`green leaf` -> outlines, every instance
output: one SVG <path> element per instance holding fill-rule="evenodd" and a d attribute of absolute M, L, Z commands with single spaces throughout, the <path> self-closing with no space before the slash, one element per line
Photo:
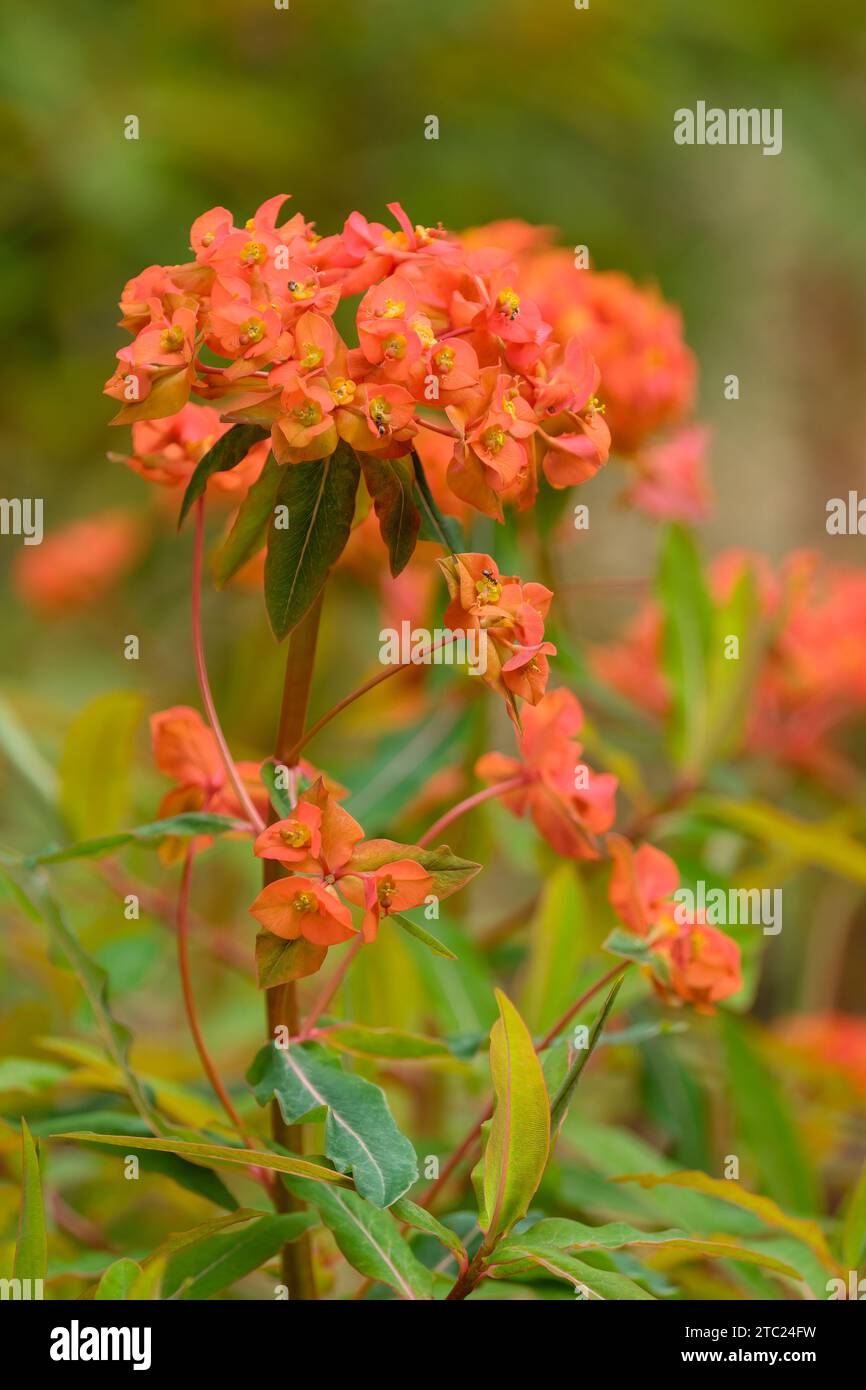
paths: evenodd
<path fill-rule="evenodd" d="M 342 1052 L 361 1057 L 410 1061 L 450 1058 L 453 1054 L 445 1043 L 437 1039 L 388 1027 L 367 1027 L 350 1023 L 340 1023 L 327 1026 L 319 1031 L 317 1039 Z"/>
<path fill-rule="evenodd" d="M 28 856 L 21 861 L 22 866 L 28 869 L 75 859 L 103 857 L 132 842 L 156 844 L 168 837 L 196 837 L 202 835 L 215 835 L 237 831 L 241 823 L 230 817 L 201 812 L 185 812 L 178 815 L 123 831 L 74 844 L 60 849 L 51 849 Z"/>
<path fill-rule="evenodd" d="M 295 1195 L 311 1203 L 318 1211 L 324 1223 L 332 1233 L 342 1253 L 349 1263 L 364 1276 L 389 1285 L 403 1300 L 428 1300 L 433 1298 L 434 1281 L 432 1272 L 420 1263 L 401 1234 L 397 1222 L 390 1212 L 366 1200 L 356 1192 L 321 1189 L 305 1182 L 293 1180 L 287 1184 Z"/>
<path fill-rule="evenodd" d="M 862 1261 L 866 1255 L 866 1164 L 864 1164 L 859 1180 L 852 1193 L 847 1206 L 842 1233 L 842 1250 L 844 1263 L 848 1268 L 860 1270 Z"/>
<path fill-rule="evenodd" d="M 735 1240 L 700 1236 L 678 1230 L 642 1231 L 624 1223 L 610 1223 L 595 1227 L 562 1218 L 550 1218 L 538 1222 L 527 1234 L 505 1243 L 497 1250 L 496 1259 L 506 1258 L 513 1244 L 554 1247 L 572 1253 L 576 1251 L 614 1250 L 636 1247 L 649 1251 L 663 1250 L 693 1258 L 725 1258 L 758 1265 L 799 1280 L 799 1272 L 792 1264 L 761 1248 L 760 1243 L 752 1242 L 747 1245 Z"/>
<path fill-rule="evenodd" d="M 431 933 L 400 913 L 390 912 L 386 920 L 394 923 L 407 933 L 425 945 L 433 954 L 449 960 L 458 960 L 457 955 Z"/>
<path fill-rule="evenodd" d="M 10 766 L 17 771 L 48 805 L 52 806 L 56 803 L 59 792 L 59 782 L 53 766 L 45 759 L 7 700 L 0 698 L 0 746 Z"/>
<path fill-rule="evenodd" d="M 236 1211 L 239 1204 L 217 1173 L 199 1163 L 190 1162 L 172 1153 L 150 1149 L 146 1151 L 139 1149 L 137 1139 L 151 1137 L 151 1130 L 139 1117 L 109 1109 L 67 1112 L 62 1115 L 62 1123 L 76 1133 L 86 1131 L 94 1135 L 93 1145 L 99 1148 L 98 1139 L 104 1133 L 116 1142 L 117 1136 L 128 1135 L 128 1151 L 137 1153 L 142 1171 L 151 1171 L 169 1178 L 183 1188 L 228 1211 Z M 50 1116 L 38 1122 L 38 1131 L 52 1139 L 56 1137 L 52 1132 L 61 1121 L 61 1117 Z M 106 1153 L 113 1153 L 113 1142 L 105 1144 Z"/>
<path fill-rule="evenodd" d="M 479 1203 L 479 1224 L 485 1235 L 484 1247 L 488 1250 L 524 1216 L 543 1175 L 549 1152 L 550 1128 L 550 1106 L 542 1069 L 527 1028 L 514 1006 L 502 992 L 496 990 L 499 1017 L 491 1031 L 490 1066 L 495 1096 L 495 1106 L 487 1137 L 478 1183 Z"/>
<path fill-rule="evenodd" d="M 388 549 L 391 576 L 397 576 L 407 565 L 415 549 L 421 518 L 414 497 L 414 475 L 410 458 L 378 458 L 368 454 L 362 454 L 361 464 L 366 485 L 373 502 L 383 540 Z"/>
<path fill-rule="evenodd" d="M 664 1174 L 645 1173 L 622 1175 L 615 1180 L 621 1182 L 636 1182 L 647 1189 L 661 1185 L 672 1185 L 718 1198 L 755 1215 L 767 1228 L 780 1230 L 807 1245 L 829 1271 L 836 1272 L 836 1266 L 825 1237 L 817 1223 L 811 1220 L 790 1215 L 771 1199 L 748 1191 L 735 1180 L 714 1178 L 703 1172 L 688 1170 Z"/>
<path fill-rule="evenodd" d="M 566 1075 L 551 1103 L 551 1131 L 557 1132 L 565 1117 L 573 1092 L 588 1061 L 599 1041 L 606 1022 L 623 982 L 622 975 L 615 982 L 607 995 L 603 1005 L 596 1018 L 590 1031 L 587 1047 L 579 1050 Z"/>
<path fill-rule="evenodd" d="M 272 630 L 279 641 L 288 635 L 302 619 L 317 597 L 332 566 L 343 551 L 349 537 L 360 475 L 360 466 L 354 452 L 342 442 L 328 459 L 285 465 L 274 507 L 287 509 L 288 525 L 278 528 L 276 515 L 271 519 L 265 568 L 265 599 Z"/>
<path fill-rule="evenodd" d="M 268 528 L 274 509 L 277 491 L 282 477 L 282 467 L 276 461 L 273 454 L 269 454 L 260 476 L 251 486 L 241 505 L 233 525 L 216 558 L 214 572 L 217 587 L 223 587 L 266 543 Z"/>
<path fill-rule="evenodd" d="M 30 910 L 48 929 L 54 943 L 66 958 L 79 980 L 98 1024 L 106 1050 L 122 1076 L 126 1089 L 135 1108 L 144 1121 L 156 1132 L 165 1131 L 165 1125 L 153 1108 L 142 1086 L 130 1067 L 128 1056 L 132 1036 L 128 1029 L 114 1018 L 109 1004 L 107 975 L 87 954 L 66 924 L 60 909 L 48 893 L 42 893 L 39 907 L 15 885 Z"/>
<path fill-rule="evenodd" d="M 362 1077 L 325 1063 L 309 1048 L 295 1044 L 280 1048 L 275 1044 L 267 1044 L 258 1054 L 247 1077 L 258 1100 L 263 1106 L 275 1095 L 285 1122 L 292 1125 L 317 1107 L 326 1106 L 325 1152 L 341 1173 L 351 1170 L 358 1193 L 384 1208 L 403 1195 L 418 1178 L 417 1161 L 413 1145 L 398 1131 L 382 1090 Z"/>
<path fill-rule="evenodd" d="M 180 511 L 178 526 L 182 525 L 193 503 L 203 496 L 210 477 L 216 473 L 233 470 L 243 459 L 254 445 L 268 436 L 269 431 L 261 426 L 252 424 L 236 424 L 218 439 L 211 449 L 200 460 L 186 488 Z"/>
<path fill-rule="evenodd" d="M 561 863 L 549 875 L 530 924 L 530 942 L 525 973 L 521 980 L 520 1004 L 521 1012 L 531 1031 L 540 1033 L 547 1030 L 566 1010 L 574 999 L 574 983 L 579 977 L 582 964 L 594 944 L 590 939 L 588 906 L 586 891 L 573 863 Z"/>
<path fill-rule="evenodd" d="M 577 1259 L 560 1249 L 523 1238 L 519 1241 L 509 1241 L 497 1251 L 495 1264 L 490 1267 L 490 1275 L 495 1278 L 522 1278 L 543 1272 L 568 1282 L 587 1296 L 612 1300 L 654 1300 L 654 1296 L 632 1280 L 621 1274 L 597 1268 Z"/>
<path fill-rule="evenodd" d="M 350 872 L 371 872 L 399 859 L 408 859 L 421 865 L 431 877 L 431 893 L 440 899 L 446 898 L 461 888 L 480 871 L 480 864 L 457 857 L 446 844 L 435 848 L 422 848 L 385 839 L 370 839 L 357 847 L 353 853 Z"/>
<path fill-rule="evenodd" d="M 16 1244 L 13 1265 L 13 1277 L 22 1280 L 44 1280 L 47 1273 L 47 1241 L 39 1164 L 36 1147 L 26 1122 L 22 1117 L 21 1122 L 22 1165 L 22 1191 Z"/>
<path fill-rule="evenodd" d="M 238 1147 L 164 1138 L 143 1138 L 87 1132 L 58 1132 L 49 1137 L 57 1142 L 78 1142 L 121 1147 L 127 1150 L 150 1149 L 178 1155 L 190 1161 L 221 1167 L 258 1167 L 329 1183 L 345 1183 L 345 1179 L 341 1174 L 323 1166 L 294 1156 Z"/>
<path fill-rule="evenodd" d="M 165 1277 L 164 1296 L 184 1301 L 210 1299 L 254 1271 L 277 1254 L 284 1243 L 294 1241 L 318 1221 L 312 1214 L 303 1212 L 278 1215 L 261 1215 L 242 1231 L 216 1235 L 196 1243 L 188 1244 L 168 1261 Z"/>
<path fill-rule="evenodd" d="M 724 1013 L 721 1021 L 726 1060 L 725 1072 L 728 1080 L 728 1096 L 734 1119 L 735 1133 L 756 1164 L 766 1191 L 779 1203 L 797 1212 L 816 1211 L 819 1205 L 816 1181 L 800 1139 L 794 1116 L 778 1082 L 753 1047 L 741 1022 L 729 1013 Z"/>
<path fill-rule="evenodd" d="M 603 949 L 624 959 L 643 965 L 654 963 L 656 959 L 648 946 L 645 938 L 617 926 L 610 932 L 603 943 Z"/>
<path fill-rule="evenodd" d="M 707 758 L 728 756 L 740 742 L 749 712 L 750 701 L 764 647 L 764 634 L 756 575 L 747 565 L 737 580 L 727 600 L 714 609 L 712 617 L 712 636 L 707 682 Z M 732 636 L 738 639 L 738 657 L 726 657 L 727 640 Z"/>
<path fill-rule="evenodd" d="M 468 1264 L 469 1258 L 464 1245 L 456 1233 L 433 1216 L 423 1207 L 404 1197 L 395 1202 L 390 1210 L 397 1220 L 436 1239 L 455 1256 L 462 1271 Z"/>
<path fill-rule="evenodd" d="M 667 531 L 662 550 L 657 589 L 663 615 L 663 667 L 671 687 L 673 702 L 670 736 L 673 755 L 681 768 L 691 773 L 701 766 L 707 734 L 706 682 L 711 630 L 712 610 L 695 541 L 680 525 L 673 525 Z"/>
<path fill-rule="evenodd" d="M 706 796 L 694 801 L 693 810 L 700 815 L 730 827 L 792 858 L 799 864 L 810 864 L 862 884 L 866 882 L 866 846 L 852 838 L 832 819 L 821 822 L 799 820 L 767 803 L 756 800 L 736 801 L 718 796 Z"/>
<path fill-rule="evenodd" d="M 255 958 L 257 982 L 260 989 L 267 989 L 315 974 L 321 967 L 327 954 L 327 947 L 314 944 L 302 937 L 288 941 L 264 929 L 257 931 L 255 943 Z"/>
<path fill-rule="evenodd" d="M 423 519 L 420 534 L 422 539 L 432 539 L 437 541 L 452 555 L 463 548 L 458 524 L 451 518 L 443 515 L 431 492 L 422 463 L 417 453 L 413 449 L 412 454 L 413 469 L 421 513 Z"/>
<path fill-rule="evenodd" d="M 73 720 L 67 733 L 60 764 L 60 811 L 71 830 L 77 837 L 88 838 L 116 831 L 127 811 L 129 796 L 129 777 L 135 733 L 143 715 L 144 702 L 140 695 L 129 691 L 120 691 L 98 697 L 85 706 Z"/>
<path fill-rule="evenodd" d="M 268 792 L 271 804 L 280 819 L 290 818 L 294 808 L 287 789 L 279 786 L 277 782 L 277 766 L 274 762 L 268 761 L 262 764 L 260 771 L 260 778 Z"/>
<path fill-rule="evenodd" d="M 100 1279 L 93 1298 L 98 1301 L 127 1301 L 132 1295 L 132 1291 L 142 1272 L 140 1265 L 131 1259 L 121 1258 L 110 1265 Z"/>

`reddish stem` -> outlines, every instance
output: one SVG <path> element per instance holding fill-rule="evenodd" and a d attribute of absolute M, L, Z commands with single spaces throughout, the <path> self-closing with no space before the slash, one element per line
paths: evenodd
<path fill-rule="evenodd" d="M 229 1096 L 207 1049 L 198 1019 L 192 986 L 188 949 L 188 907 L 194 852 L 190 849 L 185 857 L 177 903 L 176 921 L 179 969 L 186 1013 L 191 1034 L 204 1070 L 228 1117 L 248 1148 L 255 1147 L 245 1133 L 242 1122 Z"/>
<path fill-rule="evenodd" d="M 523 773 L 479 791 L 459 802 L 437 820 L 417 841 L 418 847 L 425 847 L 446 827 L 456 819 L 477 806 L 493 798 L 507 793 L 525 785 L 527 780 Z"/>

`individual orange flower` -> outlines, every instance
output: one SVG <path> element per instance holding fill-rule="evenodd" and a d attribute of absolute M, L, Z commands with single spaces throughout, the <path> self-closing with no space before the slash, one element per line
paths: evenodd
<path fill-rule="evenodd" d="M 187 484 L 198 462 L 230 427 L 215 409 L 190 402 L 175 414 L 164 419 L 139 421 L 132 425 L 133 453 L 128 456 L 110 454 L 109 458 L 121 460 L 146 480 L 168 487 L 179 487 Z M 214 474 L 208 481 L 208 493 L 235 495 L 246 490 L 258 477 L 268 452 L 267 440 L 252 447 L 247 455 L 234 469 Z"/>
<path fill-rule="evenodd" d="M 300 799 L 291 817 L 277 821 L 266 828 L 255 840 L 254 851 L 260 857 L 290 864 L 296 869 L 318 859 L 321 853 L 321 808 Z"/>
<path fill-rule="evenodd" d="M 70 613 L 88 608 L 107 595 L 135 564 L 142 551 L 144 537 L 140 521 L 128 512 L 114 509 L 63 526 L 45 536 L 39 545 L 25 545 L 16 554 L 13 570 L 14 587 L 25 602 L 37 612 L 44 614 Z"/>
<path fill-rule="evenodd" d="M 342 891 L 349 900 L 362 904 L 365 909 L 361 929 L 365 942 L 370 943 L 376 940 L 381 916 L 422 905 L 434 887 L 432 877 L 421 864 L 410 859 L 396 859 L 355 879 L 348 872 L 341 881 Z M 395 844 L 395 852 L 402 848 Z"/>
<path fill-rule="evenodd" d="M 740 947 L 725 932 L 709 924 L 695 922 L 683 925 L 659 937 L 653 944 L 653 951 L 666 967 L 666 979 L 654 974 L 653 979 L 657 991 L 669 1002 L 683 1001 L 692 1005 L 698 1013 L 715 1013 L 714 1004 L 729 997 L 741 988 Z"/>
<path fill-rule="evenodd" d="M 315 945 L 330 946 L 351 939 L 356 933 L 349 908 L 340 900 L 334 888 L 320 879 L 294 875 L 268 884 L 253 902 L 249 911 L 265 929 L 284 939 L 294 940 L 302 936 Z"/>
<path fill-rule="evenodd" d="M 523 784 L 501 796 L 502 803 L 517 817 L 530 816 L 540 833 L 560 856 L 576 859 L 590 859 L 599 857 L 594 837 L 610 828 L 614 821 L 617 779 L 609 774 L 594 774 L 580 761 L 581 745 L 573 740 L 583 724 L 583 713 L 577 697 L 563 687 L 546 695 L 539 704 L 522 710 L 522 732 L 519 736 L 520 758 L 512 758 L 496 752 L 483 755 L 476 764 L 477 775 L 490 784 L 520 778 Z"/>

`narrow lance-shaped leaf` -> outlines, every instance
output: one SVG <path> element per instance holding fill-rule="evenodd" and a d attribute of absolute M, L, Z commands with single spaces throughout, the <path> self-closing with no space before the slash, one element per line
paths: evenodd
<path fill-rule="evenodd" d="M 178 1155 L 192 1162 L 201 1162 L 213 1166 L 228 1166 L 255 1167 L 307 1178 L 320 1182 L 342 1184 L 347 1181 L 341 1174 L 319 1164 L 293 1156 L 230 1146 L 159 1138 L 148 1139 L 121 1135 L 109 1135 L 92 1132 L 61 1132 L 49 1136 L 55 1141 L 88 1143 L 121 1147 L 128 1151 L 139 1149 L 151 1149 Z"/>
<path fill-rule="evenodd" d="M 142 1271 L 140 1265 L 128 1258 L 121 1258 L 107 1268 L 100 1279 L 93 1298 L 98 1301 L 126 1301 L 131 1297 L 133 1288 Z"/>
<path fill-rule="evenodd" d="M 734 1179 L 717 1179 L 701 1171 L 686 1170 L 663 1174 L 641 1173 L 618 1176 L 615 1180 L 619 1182 L 637 1182 L 641 1187 L 650 1189 L 660 1186 L 673 1186 L 715 1197 L 753 1214 L 767 1226 L 793 1236 L 811 1249 L 828 1270 L 835 1271 L 835 1263 L 823 1232 L 815 1221 L 786 1213 L 773 1199 L 747 1191 Z"/>
<path fill-rule="evenodd" d="M 458 959 L 457 955 L 436 937 L 418 924 L 399 913 L 393 912 L 388 915 L 387 920 L 393 922 L 408 934 L 422 943 L 435 955 L 451 960 Z"/>
<path fill-rule="evenodd" d="M 671 736 L 672 749 L 679 765 L 690 772 L 699 768 L 705 751 L 706 733 L 706 683 L 711 621 L 711 607 L 694 541 L 682 527 L 676 525 L 669 528 L 664 542 L 658 580 L 658 592 L 663 614 L 663 665 L 671 687 L 673 698 Z"/>
<path fill-rule="evenodd" d="M 433 1237 L 454 1255 L 461 1270 L 467 1267 L 469 1262 L 468 1254 L 463 1243 L 455 1232 L 446 1226 L 424 1208 L 404 1197 L 398 1200 L 391 1209 L 395 1218 L 405 1224 Z"/>
<path fill-rule="evenodd" d="M 443 515 L 433 496 L 421 461 L 417 453 L 412 451 L 412 460 L 420 507 L 423 518 L 421 533 L 422 538 L 437 540 L 452 555 L 462 548 L 458 524 L 451 518 Z"/>
<path fill-rule="evenodd" d="M 26 1122 L 21 1119 L 22 1169 L 21 1201 L 16 1244 L 13 1265 L 13 1277 L 22 1280 L 45 1280 L 47 1269 L 47 1242 L 39 1162 L 35 1145 Z"/>
<path fill-rule="evenodd" d="M 66 924 L 58 906 L 48 893 L 43 893 L 39 907 L 16 885 L 20 902 L 26 903 L 29 913 L 47 927 L 54 942 L 69 962 L 80 982 L 99 1026 L 107 1052 L 121 1073 L 128 1093 L 137 1111 L 154 1132 L 165 1132 L 166 1126 L 151 1104 L 142 1086 L 130 1067 L 128 1058 L 131 1036 L 128 1029 L 114 1018 L 108 1001 L 108 975 L 87 954 Z"/>
<path fill-rule="evenodd" d="M 558 1131 L 565 1118 L 572 1095 L 581 1075 L 601 1036 L 606 1022 L 623 982 L 621 976 L 611 988 L 591 1028 L 587 1046 L 578 1051 L 564 1079 L 551 1103 L 551 1128 L 554 1133 Z"/>
<path fill-rule="evenodd" d="M 304 1181 L 290 1180 L 288 1185 L 295 1194 L 315 1206 L 325 1224 L 334 1236 L 341 1251 L 352 1267 L 365 1276 L 383 1283 L 394 1289 L 402 1300 L 430 1300 L 433 1296 L 434 1283 L 432 1272 L 420 1263 L 401 1234 L 397 1223 L 391 1213 L 374 1205 L 355 1192 L 332 1189 L 326 1191 Z"/>
<path fill-rule="evenodd" d="M 268 436 L 269 431 L 260 426 L 252 424 L 236 424 L 218 439 L 209 451 L 200 460 L 187 486 L 182 502 L 178 524 L 181 526 L 194 502 L 203 496 L 210 477 L 216 473 L 232 470 L 244 459 L 252 446 Z"/>
<path fill-rule="evenodd" d="M 232 527 L 216 558 L 214 572 L 217 585 L 221 587 L 264 547 L 266 542 L 269 523 L 273 514 L 277 491 L 282 478 L 283 467 L 277 463 L 273 454 L 269 454 L 259 478 L 253 483 L 241 505 Z"/>
<path fill-rule="evenodd" d="M 847 1267 L 859 1270 L 866 1253 L 866 1162 L 847 1205 L 842 1234 L 842 1251 L 844 1261 Z"/>
<path fill-rule="evenodd" d="M 654 1300 L 654 1296 L 626 1276 L 612 1271 L 598 1269 L 556 1247 L 517 1241 L 510 1241 L 497 1251 L 496 1262 L 489 1271 L 493 1278 L 524 1279 L 546 1274 L 568 1282 L 585 1297 L 617 1301 Z"/>
<path fill-rule="evenodd" d="M 315 1215 L 306 1211 L 279 1215 L 261 1214 L 242 1231 L 214 1235 L 200 1242 L 187 1244 L 168 1260 L 164 1281 L 164 1297 L 180 1301 L 203 1300 L 211 1299 L 260 1267 L 275 1256 L 284 1244 L 296 1240 L 318 1222 Z"/>
<path fill-rule="evenodd" d="M 378 458 L 365 453 L 362 458 L 362 468 L 367 488 L 372 498 L 382 537 L 388 549 L 391 575 L 397 576 L 409 562 L 416 546 L 421 519 L 414 497 L 414 475 L 411 461 L 406 458 Z"/>
<path fill-rule="evenodd" d="M 495 1104 L 477 1182 L 479 1201 L 479 1225 L 485 1233 L 484 1248 L 488 1250 L 524 1216 L 543 1175 L 549 1154 L 550 1108 L 543 1072 L 529 1032 L 510 1000 L 498 989 L 496 995 L 500 1016 L 491 1030 L 490 1066 L 495 1096 Z"/>
<path fill-rule="evenodd" d="M 356 1190 L 378 1206 L 387 1206 L 405 1193 L 418 1177 L 417 1158 L 411 1142 L 398 1131 L 382 1090 L 362 1077 L 320 1060 L 309 1048 L 295 1044 L 280 1048 L 273 1042 L 260 1050 L 247 1077 L 260 1104 L 264 1105 L 275 1095 L 286 1124 L 293 1124 L 318 1107 L 326 1107 L 325 1152 L 342 1173 L 351 1170 Z"/>
<path fill-rule="evenodd" d="M 229 833 L 244 829 L 244 823 L 229 817 L 203 812 L 184 812 L 177 815 L 113 834 L 79 842 L 59 849 L 50 849 L 27 856 L 20 861 L 23 868 L 29 869 L 80 858 L 102 858 L 133 842 L 156 845 L 170 836 L 182 838 Z"/>
<path fill-rule="evenodd" d="M 265 599 L 272 630 L 280 641 L 300 622 L 319 594 L 330 570 L 344 549 L 350 532 L 361 469 L 353 451 L 342 443 L 331 456 L 322 460 L 285 465 L 276 498 L 275 513 L 270 523 L 265 571 Z"/>

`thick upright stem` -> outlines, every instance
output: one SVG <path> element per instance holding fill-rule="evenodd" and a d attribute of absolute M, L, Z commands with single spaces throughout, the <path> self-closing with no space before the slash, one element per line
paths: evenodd
<path fill-rule="evenodd" d="M 289 639 L 284 687 L 275 750 L 276 761 L 292 764 L 294 747 L 301 739 L 306 719 L 322 601 L 321 594 Z M 316 1297 L 309 1235 L 282 1247 L 283 1278 L 292 1300 L 312 1299 Z M 289 1037 L 295 1037 L 301 1028 L 296 981 L 266 990 L 267 1029 L 269 1041 L 273 1041 L 277 1027 L 286 1027 Z M 296 1154 L 304 1153 L 304 1131 L 302 1125 L 285 1125 L 278 1103 L 274 1098 L 271 1113 L 272 1135 L 275 1141 Z M 276 1201 L 280 1210 L 297 1210 L 302 1204 L 280 1183 Z M 281 875 L 278 861 L 264 860 L 264 880 L 266 884 Z"/>

